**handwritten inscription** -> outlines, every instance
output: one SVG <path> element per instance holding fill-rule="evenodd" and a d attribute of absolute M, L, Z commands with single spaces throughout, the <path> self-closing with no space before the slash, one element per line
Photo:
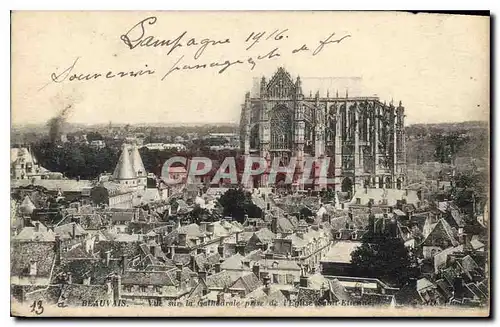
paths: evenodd
<path fill-rule="evenodd" d="M 177 48 L 186 47 L 197 47 L 197 50 L 194 55 L 194 59 L 198 59 L 209 45 L 218 45 L 230 43 L 230 39 L 213 40 L 206 38 L 199 40 L 195 38 L 187 38 L 187 30 L 175 38 L 167 40 L 158 38 L 152 35 L 146 36 L 146 25 L 154 25 L 157 21 L 157 17 L 148 17 L 135 25 L 126 33 L 121 36 L 121 39 L 131 50 L 137 47 L 166 47 L 168 55 L 172 54 Z M 134 37 L 137 33 L 139 36 Z"/>
<path fill-rule="evenodd" d="M 287 55 L 310 54 L 312 58 L 323 52 L 329 45 L 339 44 L 352 36 L 349 34 L 339 35 L 335 32 L 330 33 L 327 37 L 313 42 L 298 44 L 290 50 L 283 50 L 282 44 L 288 40 L 292 32 L 285 28 L 268 31 L 253 31 L 245 35 L 239 40 L 231 40 L 228 36 L 215 39 L 190 36 L 188 31 L 184 31 L 173 37 L 169 38 L 160 37 L 153 34 L 149 29 L 158 22 L 158 17 L 151 16 L 144 19 L 135 24 L 126 32 L 119 37 L 121 41 L 130 51 L 137 51 L 141 48 L 165 48 L 164 54 L 168 57 L 173 57 L 169 63 L 167 62 L 161 67 L 150 68 L 147 63 L 134 69 L 119 71 L 110 70 L 97 72 L 82 72 L 77 70 L 76 66 L 80 59 L 76 57 L 70 65 L 59 73 L 55 72 L 51 74 L 50 79 L 40 90 L 52 83 L 73 82 L 89 82 L 97 80 L 107 80 L 121 78 L 144 78 L 157 76 L 163 81 L 174 73 L 210 69 L 215 69 L 219 74 L 223 74 L 231 67 L 237 66 L 246 67 L 250 70 L 254 70 L 258 63 L 267 60 L 278 59 Z M 221 51 L 230 45 L 235 46 L 239 43 L 243 43 L 244 56 L 238 57 L 225 56 L 226 51 L 222 53 L 222 59 L 216 60 L 204 60 L 203 57 L 209 47 L 214 49 L 218 47 Z M 194 49 L 192 57 L 187 53 L 188 49 Z"/>

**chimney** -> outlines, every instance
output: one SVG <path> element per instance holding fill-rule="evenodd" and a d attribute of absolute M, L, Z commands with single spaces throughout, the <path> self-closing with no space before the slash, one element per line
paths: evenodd
<path fill-rule="evenodd" d="M 278 220 L 279 219 L 275 216 L 272 217 L 271 226 L 271 232 L 275 234 L 277 234 Z"/>
<path fill-rule="evenodd" d="M 405 196 L 408 196 L 408 189 L 405 189 Z"/>
<path fill-rule="evenodd" d="M 178 237 L 179 246 L 183 247 L 186 246 L 186 242 L 187 234 L 185 233 L 180 233 L 179 232 Z"/>
<path fill-rule="evenodd" d="M 214 231 L 214 223 L 209 223 L 207 226 L 207 232 L 209 233 L 213 233 Z"/>
<path fill-rule="evenodd" d="M 243 256 L 245 255 L 245 244 L 243 243 L 237 243 L 236 246 L 236 252 Z"/>
<path fill-rule="evenodd" d="M 206 282 L 207 272 L 203 270 L 198 272 L 198 277 L 199 279 L 204 281 L 205 282 Z"/>
<path fill-rule="evenodd" d="M 224 259 L 224 246 L 223 244 L 219 244 L 217 248 L 218 253 L 222 259 L 223 257 Z"/>
<path fill-rule="evenodd" d="M 192 254 L 190 256 L 190 269 L 194 272 L 196 272 L 196 265 L 195 256 L 196 255 Z"/>
<path fill-rule="evenodd" d="M 416 290 L 417 286 L 417 278 L 409 278 L 408 285 L 412 290 Z"/>
<path fill-rule="evenodd" d="M 55 264 L 58 265 L 60 264 L 61 258 L 61 240 L 59 235 L 55 235 L 55 243 L 54 247 L 55 257 Z"/>
<path fill-rule="evenodd" d="M 252 269 L 253 273 L 260 279 L 261 278 L 260 273 L 260 265 L 259 263 L 255 263 Z"/>
<path fill-rule="evenodd" d="M 122 255 L 121 258 L 122 270 L 122 274 L 124 274 L 127 268 L 128 264 L 128 260 L 126 256 L 127 255 Z"/>
<path fill-rule="evenodd" d="M 169 248 L 169 252 L 167 257 L 170 259 L 173 259 L 175 255 L 175 245 L 171 245 Z"/>
<path fill-rule="evenodd" d="M 182 268 L 183 268 L 182 264 L 178 263 L 176 265 L 176 279 L 181 285 L 182 283 Z M 182 288 L 182 285 L 181 286 Z"/>
<path fill-rule="evenodd" d="M 38 221 L 36 221 L 34 222 L 35 232 L 39 232 L 40 230 L 40 222 Z"/>
<path fill-rule="evenodd" d="M 270 277 L 267 273 L 263 278 L 263 282 L 264 286 L 263 290 L 266 295 L 269 295 L 270 291 Z"/>
<path fill-rule="evenodd" d="M 73 223 L 72 226 L 72 239 L 75 239 L 76 237 L 76 223 Z"/>
<path fill-rule="evenodd" d="M 309 285 L 309 281 L 307 276 L 303 275 L 301 275 L 299 284 L 301 288 L 302 287 L 308 287 Z"/>
<path fill-rule="evenodd" d="M 216 263 L 214 265 L 214 269 L 215 273 L 217 273 L 221 272 L 221 262 Z"/>
<path fill-rule="evenodd" d="M 236 243 L 240 242 L 239 241 L 239 236 L 241 232 L 240 233 L 239 231 L 235 233 Z"/>
<path fill-rule="evenodd" d="M 108 251 L 104 253 L 106 254 L 106 265 L 108 268 L 110 263 L 111 257 L 111 253 L 112 252 Z"/>
<path fill-rule="evenodd" d="M 207 231 L 207 225 L 210 223 L 206 222 L 200 222 L 200 231 L 203 233 Z"/>
<path fill-rule="evenodd" d="M 119 275 L 115 275 L 113 278 L 113 301 L 116 303 L 118 303 L 121 297 L 121 276 Z"/>
<path fill-rule="evenodd" d="M 464 288 L 463 281 L 462 277 L 455 277 L 453 282 L 453 286 L 454 290 L 453 293 L 453 297 L 456 299 L 462 299 L 464 295 Z"/>

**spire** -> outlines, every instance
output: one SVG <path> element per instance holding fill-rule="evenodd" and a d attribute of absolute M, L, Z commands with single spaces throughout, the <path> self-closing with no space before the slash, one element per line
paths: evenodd
<path fill-rule="evenodd" d="M 146 172 L 142 159 L 138 150 L 138 147 L 134 144 L 131 149 L 130 157 L 132 165 L 134 172 L 137 176 L 146 176 Z"/>
<path fill-rule="evenodd" d="M 348 98 L 348 89 L 346 89 L 346 98 Z"/>
<path fill-rule="evenodd" d="M 336 98 L 338 98 L 339 97 L 338 92 L 338 88 L 336 91 Z"/>
<path fill-rule="evenodd" d="M 116 167 L 113 174 L 113 178 L 117 180 L 131 179 L 135 179 L 136 175 L 133 168 L 129 154 L 128 149 L 126 144 L 124 144 L 122 148 L 122 152 L 119 159 Z"/>

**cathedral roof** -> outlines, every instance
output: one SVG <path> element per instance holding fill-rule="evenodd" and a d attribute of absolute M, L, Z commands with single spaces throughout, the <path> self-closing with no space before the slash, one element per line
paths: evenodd
<path fill-rule="evenodd" d="M 113 178 L 117 180 L 131 179 L 135 179 L 136 178 L 136 174 L 132 165 L 132 163 L 127 146 L 124 143 L 122 151 L 116 167 L 113 174 Z"/>
<path fill-rule="evenodd" d="M 130 157 L 133 169 L 136 175 L 142 174 L 142 176 L 146 176 L 146 171 L 141 157 L 137 147 L 136 145 L 135 146 L 134 144 L 130 150 Z"/>

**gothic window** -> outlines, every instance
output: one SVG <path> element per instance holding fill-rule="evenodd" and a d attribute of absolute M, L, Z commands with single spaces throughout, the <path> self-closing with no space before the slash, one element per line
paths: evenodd
<path fill-rule="evenodd" d="M 280 106 L 275 108 L 272 113 L 271 124 L 271 149 L 289 149 L 290 147 L 291 140 L 292 122 L 288 108 L 284 106 Z"/>

